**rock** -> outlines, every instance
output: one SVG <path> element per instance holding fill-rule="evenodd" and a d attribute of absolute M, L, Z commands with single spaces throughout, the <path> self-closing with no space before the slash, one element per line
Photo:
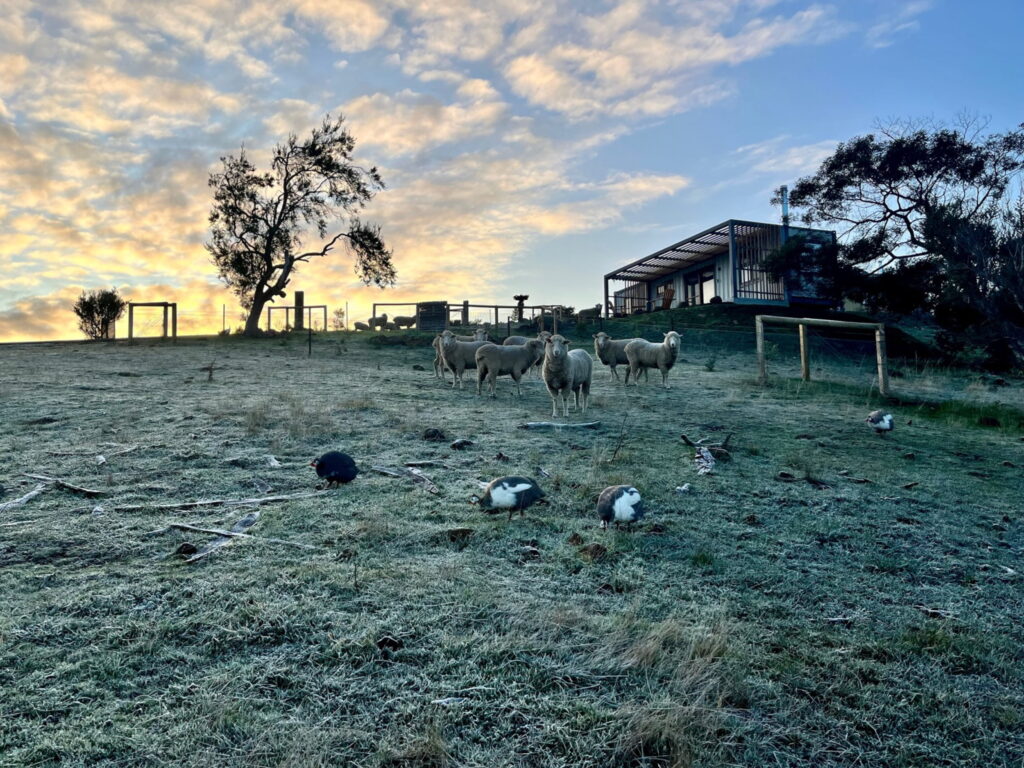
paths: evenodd
<path fill-rule="evenodd" d="M 474 529 L 466 527 L 451 528 L 446 532 L 447 538 L 452 542 L 464 542 L 473 535 Z"/>
<path fill-rule="evenodd" d="M 197 547 L 193 544 L 189 542 L 184 542 L 175 550 L 174 554 L 178 555 L 184 558 L 188 557 L 194 554 L 198 551 Z"/>
<path fill-rule="evenodd" d="M 474 445 L 474 441 L 465 438 L 457 439 L 451 443 L 450 447 L 455 450 L 463 450 L 469 447 Z"/>
<path fill-rule="evenodd" d="M 427 428 L 423 433 L 423 439 L 432 442 L 443 442 L 448 439 L 443 430 L 436 428 Z"/>
<path fill-rule="evenodd" d="M 521 561 L 536 560 L 540 558 L 540 551 L 536 547 L 530 546 L 522 546 L 519 551 L 519 557 Z"/>
<path fill-rule="evenodd" d="M 384 651 L 395 651 L 404 647 L 404 643 L 401 639 L 397 638 L 390 634 L 383 634 L 375 643 L 379 650 Z"/>
<path fill-rule="evenodd" d="M 691 490 L 691 484 L 686 483 L 681 486 L 678 486 L 675 488 L 675 492 L 681 494 L 688 494 Z"/>
<path fill-rule="evenodd" d="M 568 544 L 574 546 L 579 546 L 583 544 L 584 540 L 581 534 L 574 532 L 568 537 L 567 542 Z"/>
<path fill-rule="evenodd" d="M 916 454 L 912 452 L 908 452 L 903 454 L 903 458 L 905 459 L 912 460 L 916 459 Z"/>
<path fill-rule="evenodd" d="M 494 458 L 495 460 L 500 461 L 507 462 L 511 460 L 511 458 L 502 452 L 500 451 Z"/>
<path fill-rule="evenodd" d="M 419 364 L 414 364 L 411 368 L 415 371 L 426 371 L 425 367 Z"/>
<path fill-rule="evenodd" d="M 608 552 L 607 547 L 599 543 L 593 543 L 580 547 L 578 551 L 581 556 L 592 561 L 598 561 L 604 558 Z"/>

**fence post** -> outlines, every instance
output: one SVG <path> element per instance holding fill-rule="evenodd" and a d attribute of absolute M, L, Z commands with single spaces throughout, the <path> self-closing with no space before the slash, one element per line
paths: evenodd
<path fill-rule="evenodd" d="M 766 368 L 764 337 L 764 329 L 763 316 L 759 315 L 755 319 L 756 345 L 758 368 L 758 380 L 759 384 L 765 384 L 767 375 Z"/>
<path fill-rule="evenodd" d="M 172 338 L 176 343 L 177 335 L 177 302 L 171 304 L 171 326 Z"/>
<path fill-rule="evenodd" d="M 886 343 L 884 325 L 880 324 L 877 328 L 875 333 L 876 343 L 876 351 L 878 371 L 879 393 L 883 396 L 889 396 L 889 384 L 887 368 L 887 360 Z"/>
<path fill-rule="evenodd" d="M 294 298 L 295 307 L 294 311 L 295 317 L 294 319 L 293 330 L 300 331 L 304 329 L 305 315 L 304 291 L 295 291 Z"/>
<path fill-rule="evenodd" d="M 494 326 L 497 328 L 500 322 L 499 313 L 499 306 L 495 304 L 494 313 Z"/>
<path fill-rule="evenodd" d="M 800 351 L 801 361 L 801 373 L 803 381 L 810 381 L 809 353 L 808 346 L 808 340 L 807 325 L 802 323 L 798 326 L 799 334 Z"/>
<path fill-rule="evenodd" d="M 468 300 L 464 300 L 462 306 L 462 310 L 461 325 L 466 326 L 469 324 L 469 304 Z"/>
<path fill-rule="evenodd" d="M 558 321 L 560 312 L 556 307 L 553 311 L 552 319 L 553 325 L 553 334 L 558 334 Z"/>
<path fill-rule="evenodd" d="M 128 339 L 131 340 L 133 339 L 134 316 L 134 305 L 129 302 L 128 325 Z"/>

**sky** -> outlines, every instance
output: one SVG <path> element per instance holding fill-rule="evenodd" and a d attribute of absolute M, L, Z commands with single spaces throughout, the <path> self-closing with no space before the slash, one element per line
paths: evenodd
<path fill-rule="evenodd" d="M 503 302 L 525 292 L 532 302 L 590 307 L 602 301 L 602 274 L 729 218 L 778 221 L 780 212 L 768 203 L 774 188 L 811 172 L 841 142 L 895 118 L 948 122 L 965 113 L 987 120 L 991 131 L 1006 131 L 1024 121 L 1024 63 L 1018 53 L 1024 6 L 1020 0 L 852 0 L 831 3 L 800 0 L 360 0 L 241 2 L 233 0 L 0 0 L 0 341 L 79 338 L 71 306 L 81 291 L 113 286 L 132 301 L 178 301 L 180 333 L 213 332 L 242 324 L 238 300 L 220 283 L 207 253 L 210 172 L 242 146 L 260 164 L 290 132 L 302 137 L 327 114 L 344 116 L 361 162 L 378 166 L 387 186 L 370 204 L 363 218 L 378 223 L 393 254 L 399 281 L 386 291 L 361 285 L 344 250 L 299 268 L 289 289 L 305 291 L 307 303 L 349 308 L 352 320 L 369 317 L 372 301 Z M 141 332 L 157 333 L 157 311 L 139 312 Z"/>

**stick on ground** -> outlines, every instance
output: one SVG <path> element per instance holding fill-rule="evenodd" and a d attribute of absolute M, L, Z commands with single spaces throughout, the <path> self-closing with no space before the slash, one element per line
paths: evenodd
<path fill-rule="evenodd" d="M 535 430 L 552 429 L 558 430 L 565 429 L 597 429 L 601 424 L 600 420 L 595 422 L 575 423 L 543 422 L 529 422 L 518 427 L 521 429 L 531 429 Z"/>
<path fill-rule="evenodd" d="M 81 487 L 60 479 L 38 474 L 23 473 L 26 477 L 51 483 L 60 488 L 89 497 L 103 495 L 105 491 Z"/>
<path fill-rule="evenodd" d="M 184 502 L 165 504 L 151 504 L 121 505 L 117 506 L 117 511 L 163 510 L 172 509 L 185 509 L 212 506 L 230 506 L 255 505 L 297 499 L 308 498 L 318 495 L 316 491 L 296 494 L 239 499 L 222 499 L 200 500 L 192 502 Z"/>
<path fill-rule="evenodd" d="M 0 512 L 4 512 L 24 505 L 30 500 L 44 492 L 49 486 L 45 484 L 38 484 L 36 488 L 19 498 L 0 504 Z"/>
<path fill-rule="evenodd" d="M 275 538 L 256 536 L 245 533 L 215 528 L 206 528 L 184 523 L 169 523 L 165 528 L 151 532 L 145 535 L 154 535 L 174 529 L 204 533 L 224 537 L 232 537 L 251 538 L 256 540 L 313 550 L 319 550 L 324 548 L 317 546 Z"/>

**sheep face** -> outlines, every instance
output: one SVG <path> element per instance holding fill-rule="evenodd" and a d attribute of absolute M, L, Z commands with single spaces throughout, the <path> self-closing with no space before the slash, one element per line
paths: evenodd
<path fill-rule="evenodd" d="M 606 351 L 610 345 L 612 340 L 608 334 L 602 331 L 597 334 L 594 334 L 595 344 L 596 348 L 601 352 Z"/>
<path fill-rule="evenodd" d="M 477 328 L 473 335 L 475 340 L 480 341 L 487 341 L 487 334 L 486 330 L 482 328 Z"/>
<path fill-rule="evenodd" d="M 545 354 L 551 357 L 553 360 L 560 361 L 565 359 L 568 353 L 570 342 L 559 334 L 550 337 L 546 339 Z"/>
<path fill-rule="evenodd" d="M 665 338 L 664 344 L 673 352 L 678 352 L 681 338 L 679 334 L 673 330 L 664 334 Z"/>
<path fill-rule="evenodd" d="M 444 330 L 440 336 L 440 345 L 444 348 L 453 348 L 457 342 L 456 335 L 449 330 Z"/>

